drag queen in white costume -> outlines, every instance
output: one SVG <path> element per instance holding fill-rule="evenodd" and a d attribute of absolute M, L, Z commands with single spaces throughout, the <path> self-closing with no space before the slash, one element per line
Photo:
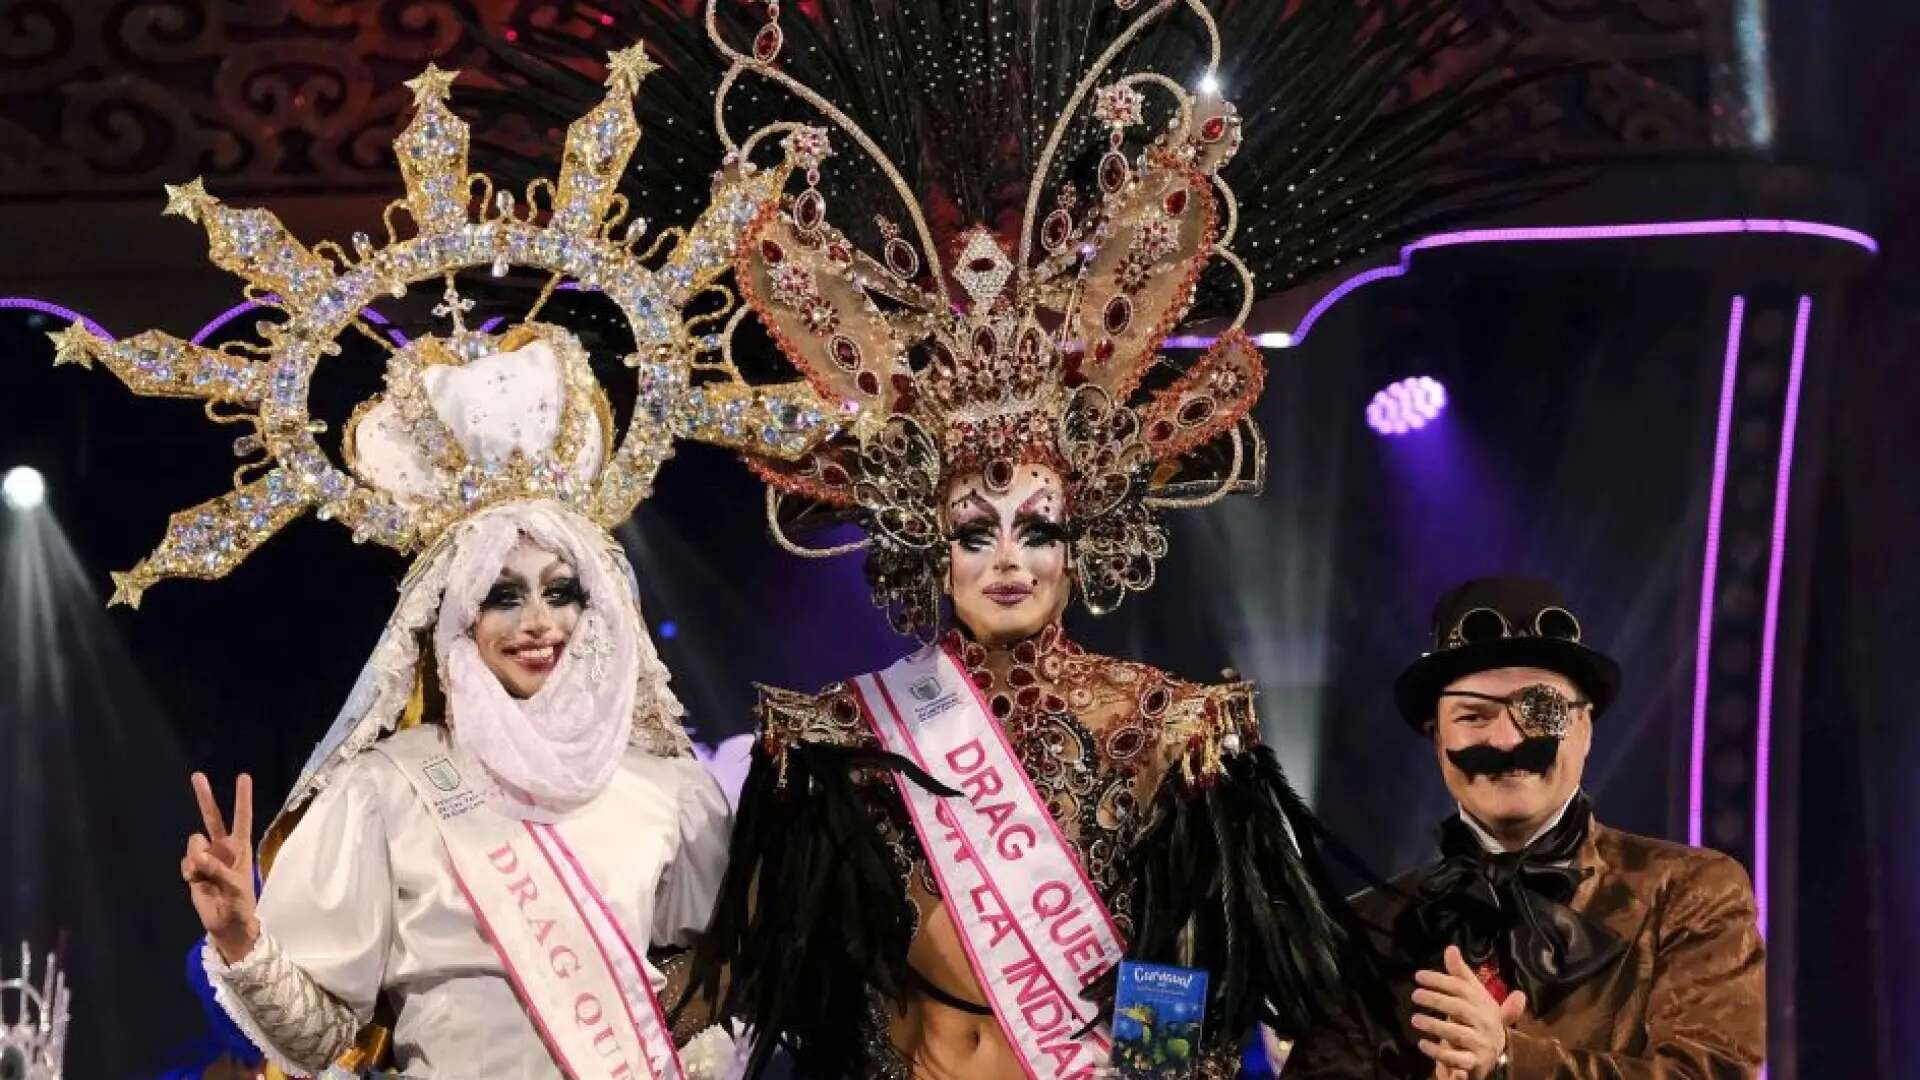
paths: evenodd
<path fill-rule="evenodd" d="M 292 801 L 312 800 L 277 852 L 256 912 L 247 835 L 251 795 L 243 779 L 229 833 L 201 775 L 194 781 L 208 832 L 191 838 L 181 867 L 208 935 L 205 960 L 221 1004 L 285 1072 L 317 1073 L 350 1048 L 384 992 L 395 1009 L 395 1061 L 409 1075 L 530 1078 L 554 1075 L 553 1058 L 516 996 L 506 963 L 483 933 L 470 892 L 485 886 L 489 869 L 541 937 L 540 920 L 565 916 L 566 895 L 544 896 L 522 861 L 587 859 L 601 899 L 639 947 L 686 946 L 705 924 L 724 865 L 729 816 L 725 797 L 688 749 L 676 722 L 680 710 L 640 620 L 624 558 L 596 526 L 554 502 L 518 502 L 495 507 L 461 524 L 415 574 L 341 721 L 344 738 L 303 779 Z M 470 881 L 422 794 L 421 781 L 485 797 L 494 826 L 474 865 L 483 881 Z M 422 670 L 437 673 L 446 715 L 366 744 L 401 718 Z M 432 664 L 422 669 L 413 644 L 430 635 Z M 522 359 L 505 354 L 475 363 L 475 369 Z M 561 949 L 562 933 L 550 929 L 544 943 Z"/>
<path fill-rule="evenodd" d="M 341 712 L 260 843 L 263 890 L 255 902 L 251 781 L 239 778 L 229 824 L 203 775 L 192 778 L 206 830 L 189 838 L 179 867 L 208 936 L 203 958 L 221 1003 L 281 1071 L 300 1076 L 389 1065 L 410 1077 L 632 1079 L 716 1076 L 732 1054 L 727 1036 L 685 1017 L 674 1031 L 661 1002 L 710 910 L 724 870 L 729 814 L 723 793 L 690 753 L 678 704 L 643 623 L 633 571 L 609 530 L 632 514 L 679 436 L 791 459 L 835 430 L 804 387 L 750 387 L 695 366 L 697 323 L 684 312 L 728 270 L 748 220 L 775 200 L 790 167 L 725 170 L 695 224 L 656 240 L 614 189 L 639 135 L 630 100 L 650 66 L 638 46 L 610 57 L 607 98 L 571 128 L 558 181 L 536 180 L 520 202 L 466 167 L 467 127 L 444 106 L 452 74 L 431 68 L 414 82 L 416 114 L 396 145 L 408 194 L 389 211 L 386 243 L 302 247 L 268 211 L 228 209 L 195 182 L 170 189 L 169 210 L 207 227 L 213 261 L 249 280 L 249 296 L 286 312 L 259 343 L 207 348 L 156 332 L 108 343 L 76 327 L 55 335 L 59 362 L 102 362 L 138 393 L 205 399 L 213 419 L 254 424 L 235 452 L 264 456 L 241 467 L 234 491 L 175 516 L 161 546 L 114 582 L 121 603 L 165 577 L 218 578 L 305 509 L 415 558 L 393 615 Z M 451 326 L 389 350 L 385 391 L 362 403 L 342 430 L 342 470 L 314 442 L 306 387 L 369 301 L 424 281 L 443 293 L 435 314 Z M 585 348 L 567 328 L 535 317 L 563 278 L 603 294 L 625 312 L 634 338 L 634 416 L 621 439 Z M 533 308 L 497 333 L 467 329 L 455 275 L 473 267 L 538 269 L 550 275 Z"/>

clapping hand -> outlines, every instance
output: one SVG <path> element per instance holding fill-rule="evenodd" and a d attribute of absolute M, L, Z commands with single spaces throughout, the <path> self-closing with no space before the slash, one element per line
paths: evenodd
<path fill-rule="evenodd" d="M 1435 1062 L 1435 1080 L 1484 1080 L 1493 1072 L 1506 1050 L 1508 1030 L 1524 1016 L 1527 1002 L 1524 992 L 1512 992 L 1504 1002 L 1496 1002 L 1465 961 L 1458 947 L 1449 946 L 1444 953 L 1445 972 L 1422 970 L 1414 976 L 1419 988 L 1412 995 L 1413 1002 L 1428 1012 L 1414 1014 L 1411 1024 L 1424 1036 L 1418 1043 L 1419 1049 Z"/>

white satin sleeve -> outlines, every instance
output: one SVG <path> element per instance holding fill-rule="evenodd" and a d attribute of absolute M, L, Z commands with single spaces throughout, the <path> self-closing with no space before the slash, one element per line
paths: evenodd
<path fill-rule="evenodd" d="M 652 943 L 656 945 L 688 946 L 707 928 L 726 867 L 731 829 L 731 811 L 724 793 L 704 765 L 690 758 L 673 761 L 678 782 L 678 841 L 674 857 L 664 871 L 655 898 Z"/>
<path fill-rule="evenodd" d="M 382 804 L 386 779 L 403 784 L 378 755 L 367 754 L 318 795 L 277 854 L 257 906 L 263 939 L 239 964 L 228 966 L 209 948 L 208 973 L 222 993 L 216 996 L 238 1024 L 264 1049 L 317 1073 L 350 1045 L 356 1030 L 370 1020 L 381 988 L 394 934 L 394 896 Z"/>

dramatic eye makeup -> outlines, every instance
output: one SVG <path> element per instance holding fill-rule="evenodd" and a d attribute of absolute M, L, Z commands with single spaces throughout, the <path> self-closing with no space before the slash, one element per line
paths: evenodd
<path fill-rule="evenodd" d="M 569 571 L 564 571 L 544 584 L 540 594 L 550 607 L 585 607 L 588 600 L 587 594 L 577 578 Z M 480 605 L 482 610 L 509 610 L 520 606 L 527 599 L 528 589 L 523 580 L 516 576 L 504 575 L 491 586 Z"/>
<path fill-rule="evenodd" d="M 1022 542 L 1028 546 L 1037 548 L 1048 547 L 1064 542 L 1067 538 L 1067 531 L 1063 525 L 1039 514 L 1023 512 L 1015 520 L 1015 529 Z"/>
<path fill-rule="evenodd" d="M 984 516 L 989 517 L 998 516 L 993 506 L 976 488 L 970 487 L 947 502 L 947 511 L 950 518 L 957 521 L 963 518 Z"/>
<path fill-rule="evenodd" d="M 972 522 L 955 527 L 950 536 L 950 540 L 966 550 L 973 552 L 983 551 L 992 546 L 994 538 L 994 532 L 991 526 L 983 522 Z"/>
<path fill-rule="evenodd" d="M 977 491 L 970 490 L 965 494 L 952 500 L 947 504 L 950 523 L 949 539 L 969 551 L 979 551 L 991 546 L 994 532 L 999 523 L 998 513 L 993 506 L 980 496 Z"/>
<path fill-rule="evenodd" d="M 976 489 L 968 488 L 965 492 L 950 500 L 947 507 L 950 526 L 949 539 L 967 551 L 978 552 L 991 547 L 999 530 L 1003 527 L 999 509 Z M 1010 531 L 1023 546 L 1036 549 L 1052 547 L 1069 540 L 1068 530 L 1059 519 L 1060 491 L 1048 486 L 1030 495 L 1014 513 Z"/>
<path fill-rule="evenodd" d="M 550 606 L 559 607 L 585 607 L 588 599 L 587 594 L 577 578 L 570 574 L 566 574 L 547 583 L 544 590 L 545 599 Z"/>
<path fill-rule="evenodd" d="M 517 578 L 502 578 L 493 584 L 483 599 L 480 606 L 482 610 L 503 610 L 518 607 L 525 597 L 525 588 Z"/>

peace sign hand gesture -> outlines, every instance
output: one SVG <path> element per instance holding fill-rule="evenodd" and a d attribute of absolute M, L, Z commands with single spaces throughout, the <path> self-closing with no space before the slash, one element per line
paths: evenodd
<path fill-rule="evenodd" d="M 231 965 L 245 958 L 260 934 L 253 883 L 252 814 L 252 785 L 250 775 L 243 773 L 236 780 L 233 827 L 229 832 L 205 774 L 194 772 L 191 781 L 206 832 L 190 835 L 180 867 L 194 906 L 205 929 L 221 956 Z"/>

